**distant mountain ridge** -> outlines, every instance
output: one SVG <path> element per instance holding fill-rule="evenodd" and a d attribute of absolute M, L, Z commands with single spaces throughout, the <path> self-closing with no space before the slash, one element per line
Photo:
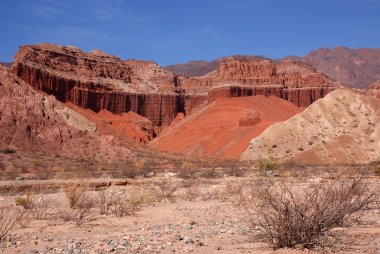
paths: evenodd
<path fill-rule="evenodd" d="M 339 82 L 348 87 L 361 88 L 366 88 L 371 84 L 377 80 L 380 80 L 380 48 L 366 48 L 352 49 L 345 47 L 339 46 L 334 49 L 322 48 L 312 51 L 303 57 L 293 56 L 286 57 L 283 59 L 290 59 L 309 63 L 315 67 L 319 72 L 323 72 L 331 78 Z M 176 74 L 182 73 L 187 76 L 202 76 L 212 71 L 216 70 L 220 62 L 226 57 L 222 57 L 212 61 L 191 61 L 187 63 L 171 65 L 165 67 L 170 71 Z M 256 57 L 247 55 L 244 57 Z"/>

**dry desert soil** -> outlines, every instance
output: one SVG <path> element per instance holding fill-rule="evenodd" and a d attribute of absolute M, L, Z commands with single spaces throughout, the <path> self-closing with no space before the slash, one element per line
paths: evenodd
<path fill-rule="evenodd" d="M 307 250 L 299 248 L 291 249 L 284 248 L 275 250 L 266 243 L 254 239 L 255 229 L 251 227 L 247 213 L 239 204 L 240 197 L 246 193 L 251 183 L 278 181 L 302 189 L 319 182 L 331 181 L 334 177 L 326 173 L 311 177 L 306 177 L 292 173 L 282 173 L 278 176 L 260 174 L 256 172 L 249 173 L 242 177 L 235 177 L 224 175 L 213 178 L 184 179 L 172 172 L 164 172 L 148 178 L 140 178 L 116 181 L 107 179 L 87 180 L 57 180 L 28 182 L 29 180 L 14 182 L 1 182 L 3 188 L 8 186 L 7 194 L 1 194 L 1 201 L 4 206 L 14 206 L 16 196 L 26 195 L 28 191 L 20 192 L 23 186 L 31 185 L 38 186 L 40 190 L 33 189 L 33 201 L 45 204 L 40 206 L 43 216 L 37 220 L 31 211 L 30 216 L 14 229 L 0 246 L 0 252 L 5 253 L 145 253 L 303 253 L 380 253 L 380 215 L 378 209 L 365 212 L 362 217 L 364 224 L 336 230 L 341 240 L 330 247 Z M 86 215 L 79 226 L 73 221 L 63 221 L 63 214 L 70 210 L 61 187 L 72 181 L 81 182 L 82 186 L 90 186 L 85 182 L 92 182 L 91 187 L 86 188 L 86 198 L 100 202 L 100 195 L 106 193 L 108 198 L 138 193 L 147 199 L 134 216 L 117 217 L 113 213 L 100 215 L 100 207 L 96 206 Z M 370 188 L 379 189 L 380 179 L 372 176 Z M 43 187 L 44 184 L 53 182 L 59 188 L 51 191 Z M 160 196 L 161 190 L 168 190 L 174 186 L 173 195 Z M 107 182 L 108 187 L 101 187 L 103 182 Z"/>

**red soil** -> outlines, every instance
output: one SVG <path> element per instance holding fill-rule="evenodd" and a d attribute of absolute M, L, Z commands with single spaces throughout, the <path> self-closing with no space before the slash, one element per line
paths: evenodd
<path fill-rule="evenodd" d="M 98 133 L 102 135 L 115 135 L 120 137 L 131 138 L 137 141 L 141 142 L 146 143 L 153 138 L 153 124 L 148 120 L 144 117 L 130 111 L 127 113 L 118 114 L 114 114 L 106 110 L 102 110 L 97 113 L 89 109 L 84 109 L 69 102 L 66 102 L 65 105 L 71 108 L 85 117 L 96 124 Z"/>
<path fill-rule="evenodd" d="M 200 111 L 187 117 L 183 120 L 173 124 L 165 129 L 159 136 L 159 137 L 150 143 L 151 147 L 165 151 L 177 153 L 183 153 L 187 155 L 219 157 L 225 159 L 238 159 L 243 151 L 246 149 L 253 138 L 259 135 L 267 128 L 273 124 L 285 120 L 302 111 L 302 109 L 289 102 L 274 96 L 267 97 L 263 96 L 255 96 L 253 97 L 229 98 L 222 98 L 215 101 Z M 246 114 L 247 110 L 254 110 L 260 114 L 260 122 L 252 126 L 245 126 L 239 127 L 239 119 Z"/>

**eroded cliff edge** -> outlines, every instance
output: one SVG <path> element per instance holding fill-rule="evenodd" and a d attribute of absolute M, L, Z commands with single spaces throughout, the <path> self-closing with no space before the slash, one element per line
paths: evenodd
<path fill-rule="evenodd" d="M 35 88 L 49 94 L 53 95 L 62 102 L 70 102 L 81 107 L 98 112 L 104 109 L 116 114 L 131 111 L 144 116 L 157 126 L 164 126 L 170 123 L 179 113 L 190 114 L 195 110 L 221 97 L 233 97 L 263 95 L 268 96 L 273 95 L 289 101 L 300 107 L 305 107 L 340 86 L 325 75 L 318 72 L 308 64 L 291 60 L 276 61 L 260 58 L 233 57 L 224 59 L 220 64 L 217 70 L 200 77 L 187 77 L 183 75 L 175 75 L 153 62 L 134 60 L 123 61 L 115 56 L 109 55 L 99 50 L 95 50 L 87 53 L 75 47 L 66 47 L 50 44 L 40 44 L 20 47 L 12 65 L 12 72 Z"/>

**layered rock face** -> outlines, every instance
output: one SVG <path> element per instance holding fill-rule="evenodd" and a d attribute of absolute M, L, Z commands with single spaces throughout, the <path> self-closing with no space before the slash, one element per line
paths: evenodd
<path fill-rule="evenodd" d="M 236 97 L 262 95 L 268 96 L 273 95 L 289 101 L 298 106 L 304 107 L 323 97 L 338 86 L 324 75 L 304 63 L 292 61 L 278 63 L 267 59 L 254 57 L 232 57 L 221 60 L 217 70 L 211 72 L 201 77 L 188 77 L 181 75 L 175 75 L 153 62 L 134 60 L 122 61 L 118 58 L 97 50 L 86 53 L 75 47 L 65 47 L 48 44 L 41 44 L 21 47 L 12 64 L 12 72 L 32 86 L 46 93 L 54 95 L 57 99 L 63 102 L 71 102 L 78 106 L 98 112 L 105 110 L 118 114 L 131 111 L 145 117 L 156 126 L 167 126 L 180 112 L 189 115 L 220 97 Z"/>
<path fill-rule="evenodd" d="M 249 147 L 241 157 L 245 160 L 254 160 L 262 158 L 274 158 L 282 160 L 292 160 L 307 164 L 365 164 L 379 159 L 380 153 L 380 129 L 377 124 L 380 120 L 380 100 L 367 96 L 361 95 L 352 91 L 343 89 L 339 89 L 332 92 L 322 99 L 316 102 L 299 114 L 294 116 L 285 122 L 272 125 L 259 136 L 252 140 Z"/>
<path fill-rule="evenodd" d="M 323 48 L 312 51 L 304 57 L 288 57 L 282 60 L 290 59 L 304 62 L 305 64 L 314 66 L 318 71 L 324 73 L 333 79 L 348 87 L 365 89 L 372 83 L 380 79 L 380 48 L 368 48 L 352 49 L 340 46 L 333 49 Z M 209 72 L 216 70 L 224 58 L 220 58 L 210 62 L 200 61 L 192 61 L 187 63 L 168 66 L 166 67 L 175 74 L 182 73 L 188 76 L 201 76 Z M 247 58 L 252 58 L 252 56 L 244 56 Z"/>
<path fill-rule="evenodd" d="M 4 67 L 0 64 L 0 92 L 1 96 L 0 105 L 0 148 L 15 148 L 19 153 L 27 151 L 42 152 L 49 154 L 57 154 L 70 156 L 73 158 L 90 158 L 92 155 L 85 143 L 92 149 L 96 149 L 117 152 L 126 155 L 131 155 L 130 151 L 124 147 L 113 146 L 112 142 L 105 141 L 96 135 L 97 126 L 86 118 L 74 111 L 66 107 L 52 96 L 46 96 L 39 93 L 34 90 L 27 84 L 13 75 Z"/>
<path fill-rule="evenodd" d="M 16 56 L 12 68 L 12 72 L 34 87 L 42 91 L 55 96 L 62 102 L 69 101 L 79 106 L 92 109 L 96 112 L 104 109 L 116 113 L 132 111 L 148 118 L 156 125 L 162 125 L 169 121 L 183 108 L 181 95 L 176 93 L 176 85 L 174 75 L 166 71 L 154 63 L 137 61 L 122 61 L 116 57 L 108 55 L 97 50 L 87 54 L 76 48 L 45 44 L 22 47 Z"/>
<path fill-rule="evenodd" d="M 218 98 L 225 97 L 234 97 L 262 95 L 267 96 L 273 95 L 289 101 L 298 106 L 306 107 L 318 99 L 323 97 L 330 92 L 336 89 L 341 84 L 331 81 L 326 75 L 317 72 L 314 68 L 304 63 L 291 60 L 287 60 L 276 62 L 266 59 L 260 59 L 241 57 L 225 58 L 220 64 L 217 70 L 202 77 L 188 79 L 182 81 L 182 87 L 187 91 L 194 87 L 200 87 L 207 88 L 207 96 L 212 101 Z"/>

